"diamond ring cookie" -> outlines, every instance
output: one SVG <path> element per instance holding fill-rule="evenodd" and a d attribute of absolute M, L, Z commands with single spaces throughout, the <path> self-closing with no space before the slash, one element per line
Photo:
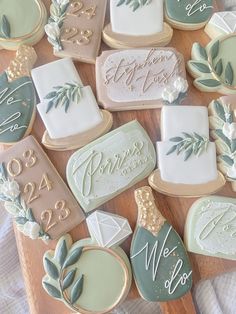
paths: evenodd
<path fill-rule="evenodd" d="M 222 12 L 215 12 L 207 24 L 205 28 L 205 31 L 210 38 L 213 39 L 223 35 L 227 35 L 232 34 L 236 32 L 236 11 L 226 11 Z"/>
<path fill-rule="evenodd" d="M 43 286 L 49 295 L 61 301 L 72 310 L 84 314 L 102 314 L 109 313 L 119 304 L 124 301 L 131 287 L 132 276 L 131 267 L 128 258 L 125 253 L 118 245 L 132 232 L 126 218 L 100 211 L 94 213 L 86 219 L 92 239 L 84 239 L 72 244 L 72 238 L 68 235 L 62 237 L 57 244 L 55 251 L 49 251 L 44 254 L 44 268 L 47 274 L 43 279 Z M 121 232 L 117 234 L 117 226 Z"/>
<path fill-rule="evenodd" d="M 37 106 L 38 111 L 46 127 L 46 129 L 41 142 L 48 148 L 54 150 L 69 150 L 79 148 L 87 144 L 93 140 L 107 132 L 111 128 L 113 121 L 112 116 L 108 111 L 100 110 L 92 90 L 90 86 L 84 86 L 76 69 L 71 59 L 65 58 L 39 67 L 32 70 L 32 77 L 38 93 L 41 102 Z"/>
<path fill-rule="evenodd" d="M 0 198 L 1 204 L 12 216 L 16 224 L 17 228 L 27 236 L 33 239 L 41 238 L 42 240 L 56 239 L 72 229 L 84 219 L 84 215 L 78 204 L 52 164 L 34 137 L 30 136 L 0 154 Z"/>
<path fill-rule="evenodd" d="M 50 9 L 50 16 L 48 23 L 45 27 L 45 30 L 47 34 L 49 43 L 53 46 L 54 55 L 60 57 L 71 57 L 76 60 L 88 63 L 94 63 L 99 52 L 100 47 L 102 30 L 104 22 L 106 9 L 106 0 L 77 0 L 73 1 L 67 0 L 53 0 Z"/>
<path fill-rule="evenodd" d="M 157 149 L 158 169 L 153 172 L 149 178 L 149 184 L 156 190 L 161 193 L 173 196 L 191 197 L 204 195 L 213 193 L 222 188 L 225 184 L 225 180 L 223 174 L 217 170 L 216 153 L 216 144 L 209 141 L 209 130 L 208 111 L 206 107 L 198 106 L 163 106 L 161 114 L 161 141 L 157 141 Z"/>
<path fill-rule="evenodd" d="M 164 0 L 165 6 L 165 18 L 168 23 L 174 28 L 182 30 L 189 30 L 187 31 L 196 30 L 202 28 L 207 22 L 210 18 L 213 12 L 213 0 Z"/>
<path fill-rule="evenodd" d="M 106 25 L 103 31 L 103 41 L 109 46 L 116 49 L 122 49 L 146 47 L 162 47 L 167 45 L 171 40 L 173 34 L 173 30 L 168 24 L 163 22 L 163 0 L 151 0 L 145 1 L 133 0 L 129 1 L 123 0 L 110 0 L 110 24 Z M 140 22 L 145 18 L 145 23 Z"/>
<path fill-rule="evenodd" d="M 47 19 L 47 12 L 45 7 L 43 1 L 39 0 L 25 0 L 21 1 L 17 0 L 0 0 L 0 48 L 11 50 L 16 50 L 22 45 L 33 45 L 40 41 L 44 35 L 44 27 L 46 23 Z"/>
<path fill-rule="evenodd" d="M 215 140 L 217 150 L 218 158 L 218 167 L 220 171 L 224 174 L 227 181 L 231 182 L 233 191 L 236 191 L 236 159 L 235 155 L 236 151 L 236 120 L 235 116 L 236 104 L 236 95 L 229 96 L 224 96 L 212 102 L 209 106 L 209 119 L 210 123 L 211 135 Z"/>
<path fill-rule="evenodd" d="M 37 57 L 34 48 L 27 46 L 20 46 L 16 53 L 15 59 L 10 62 L 9 66 L 0 76 L 0 143 L 2 144 L 11 145 L 19 141 L 30 133 L 35 119 L 36 107 L 36 98 L 33 83 L 30 77 L 30 71 L 36 61 Z"/>
<path fill-rule="evenodd" d="M 189 72 L 194 78 L 194 83 L 195 87 L 201 91 L 206 92 L 218 92 L 224 95 L 236 94 L 236 77 L 235 73 L 236 65 L 236 61 L 235 57 L 236 51 L 236 34 L 232 34 L 219 37 L 213 40 L 204 48 L 198 43 L 194 43 L 192 49 L 191 61 L 188 61 L 187 68 Z"/>
<path fill-rule="evenodd" d="M 88 212 L 98 207 L 148 176 L 154 168 L 156 163 L 156 154 L 152 143 L 147 133 L 138 122 L 134 120 L 108 133 L 74 153 L 70 158 L 67 165 L 67 180 L 70 187 L 76 198 L 85 211 Z"/>
<path fill-rule="evenodd" d="M 96 80 L 98 100 L 103 107 L 112 111 L 158 108 L 165 104 L 179 104 L 181 100 L 186 94 L 188 87 L 183 56 L 172 48 L 144 48 L 146 49 L 118 50 L 112 50 L 103 52 L 96 62 Z"/>
<path fill-rule="evenodd" d="M 236 214 L 236 203 L 235 198 L 230 198 L 218 196 L 212 196 L 199 199 L 193 204 L 189 210 L 185 226 L 185 244 L 188 251 L 199 254 L 232 260 L 236 260 L 236 244 L 235 240 L 236 232 L 236 224 L 235 220 Z"/>
<path fill-rule="evenodd" d="M 131 244 L 131 262 L 136 285 L 142 298 L 151 302 L 174 300 L 180 298 L 190 290 L 192 285 L 192 271 L 189 259 L 184 246 L 180 237 L 170 224 L 166 220 L 157 209 L 152 191 L 150 187 L 143 187 L 135 191 L 135 198 L 138 208 L 138 218 L 136 227 Z"/>

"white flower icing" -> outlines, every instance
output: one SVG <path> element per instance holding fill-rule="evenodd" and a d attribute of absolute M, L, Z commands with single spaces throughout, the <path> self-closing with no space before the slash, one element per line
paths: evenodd
<path fill-rule="evenodd" d="M 24 225 L 22 232 L 24 233 L 24 235 L 28 236 L 32 239 L 37 239 L 39 237 L 39 233 L 41 229 L 40 225 L 38 223 L 34 222 L 27 221 Z"/>

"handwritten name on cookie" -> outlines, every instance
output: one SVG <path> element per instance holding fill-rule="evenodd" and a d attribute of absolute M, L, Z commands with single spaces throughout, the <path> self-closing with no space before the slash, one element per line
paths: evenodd
<path fill-rule="evenodd" d="M 190 3 L 186 5 L 185 10 L 188 17 L 189 15 L 189 17 L 195 14 L 200 12 L 201 13 L 208 9 L 212 9 L 214 7 L 210 5 L 208 5 L 203 1 L 205 0 L 195 0 L 193 4 Z M 178 0 L 176 1 L 180 2 L 183 0 Z"/>

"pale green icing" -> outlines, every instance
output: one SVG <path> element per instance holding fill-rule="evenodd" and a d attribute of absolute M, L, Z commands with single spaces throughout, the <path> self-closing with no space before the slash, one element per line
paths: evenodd
<path fill-rule="evenodd" d="M 10 24 L 11 30 L 11 38 L 20 37 L 28 34 L 32 32 L 38 24 L 40 19 L 40 11 L 36 1 L 30 0 L 25 0 L 21 1 L 17 0 L 0 0 L 0 20 L 3 14 L 6 16 Z"/>

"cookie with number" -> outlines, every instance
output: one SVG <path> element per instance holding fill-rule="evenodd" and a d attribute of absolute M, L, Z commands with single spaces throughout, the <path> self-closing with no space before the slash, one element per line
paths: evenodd
<path fill-rule="evenodd" d="M 33 45 L 40 41 L 44 34 L 44 27 L 47 21 L 47 12 L 43 1 L 39 0 L 25 0 L 21 1 L 17 0 L 0 0 L 0 48 L 11 50 L 16 50 L 22 45 Z"/>
<path fill-rule="evenodd" d="M 150 187 L 143 187 L 135 191 L 135 198 L 138 208 L 138 218 L 136 227 L 131 244 L 130 256 L 135 282 L 141 296 L 146 300 L 151 302 L 164 301 L 168 301 L 180 298 L 190 290 L 192 285 L 192 271 L 189 259 L 184 246 L 180 237 L 174 229 L 166 220 L 157 209 L 152 191 Z"/>
<path fill-rule="evenodd" d="M 165 6 L 165 17 L 168 23 L 175 28 L 185 30 L 196 30 L 202 28 L 207 22 L 210 18 L 213 12 L 213 0 L 164 0 Z"/>
<path fill-rule="evenodd" d="M 4 144 L 11 145 L 19 141 L 30 133 L 35 119 L 36 107 L 36 97 L 33 83 L 30 77 L 30 71 L 36 61 L 37 56 L 33 48 L 28 46 L 21 46 L 17 51 L 15 59 L 11 61 L 9 66 L 0 76 L 0 143 Z"/>
<path fill-rule="evenodd" d="M 0 154 L 0 199 L 1 203 L 12 216 L 18 229 L 26 235 L 33 239 L 40 238 L 44 240 L 55 239 L 72 229 L 84 219 L 84 215 L 75 199 L 73 197 L 68 188 L 34 137 L 29 136 L 11 148 L 5 151 Z"/>
<path fill-rule="evenodd" d="M 99 52 L 101 40 L 101 35 L 105 17 L 106 7 L 106 1 L 94 0 L 87 1 L 85 0 L 77 0 L 73 1 L 67 0 L 53 0 L 50 9 L 50 16 L 48 23 L 45 27 L 46 34 L 47 34 L 49 43 L 53 46 L 54 55 L 61 57 L 72 57 L 73 59 L 88 63 L 94 63 Z"/>

